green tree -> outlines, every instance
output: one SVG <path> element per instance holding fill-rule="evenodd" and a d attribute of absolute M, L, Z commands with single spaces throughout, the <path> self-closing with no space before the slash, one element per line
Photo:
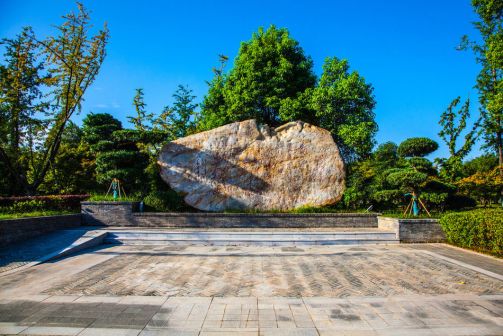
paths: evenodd
<path fill-rule="evenodd" d="M 201 115 L 199 128 L 203 129 L 204 126 L 219 126 L 232 121 L 240 121 L 253 118 L 260 122 L 275 126 L 290 120 L 281 120 L 279 113 L 282 101 L 287 98 L 294 98 L 307 89 L 314 87 L 316 78 L 313 72 L 313 64 L 311 59 L 305 55 L 298 42 L 291 38 L 287 29 L 271 26 L 265 31 L 262 27 L 252 36 L 251 40 L 242 43 L 237 56 L 234 62 L 234 66 L 227 75 L 217 75 L 214 85 L 210 87 Z M 221 101 L 221 95 L 222 91 L 225 104 L 223 108 L 218 108 L 212 103 Z M 219 81 L 223 81 L 223 90 L 219 89 Z"/>
<path fill-rule="evenodd" d="M 479 99 L 484 111 L 482 110 L 484 135 L 487 148 L 493 150 L 497 153 L 499 160 L 499 166 L 503 165 L 503 53 L 503 2 L 492 0 L 472 0 L 472 5 L 480 20 L 474 23 L 475 28 L 480 32 L 481 38 L 480 43 L 474 41 L 470 41 L 468 37 L 464 35 L 460 49 L 472 49 L 478 62 L 482 68 L 478 75 L 476 87 L 479 92 Z"/>
<path fill-rule="evenodd" d="M 469 107 L 470 109 L 470 102 L 468 99 L 457 112 L 454 110 L 460 102 L 460 97 L 456 97 L 450 104 L 446 110 L 442 113 L 439 124 L 443 127 L 439 134 L 440 138 L 445 142 L 449 150 L 450 158 L 436 160 L 442 168 L 440 172 L 441 176 L 446 178 L 450 181 L 453 181 L 457 178 L 461 177 L 462 161 L 471 150 L 479 134 L 478 130 L 480 119 L 476 122 L 468 132 L 464 135 L 464 141 L 458 149 L 457 144 L 458 139 L 467 126 L 467 120 L 470 116 Z"/>
<path fill-rule="evenodd" d="M 96 190 L 96 182 L 94 168 L 89 166 L 90 162 L 94 162 L 94 157 L 88 146 L 82 141 L 83 131 L 74 123 L 70 121 L 65 129 L 62 138 L 61 147 L 43 182 L 39 188 L 39 191 L 46 194 L 83 194 Z"/>
<path fill-rule="evenodd" d="M 39 41 L 47 57 L 47 62 L 51 65 L 49 69 L 55 89 L 52 94 L 56 104 L 42 153 L 39 167 L 34 170 L 32 187 L 34 191 L 43 181 L 46 174 L 57 154 L 61 144 L 62 135 L 66 125 L 72 115 L 80 110 L 84 94 L 95 79 L 105 58 L 106 53 L 105 49 L 109 34 L 106 26 L 95 35 L 90 37 L 91 23 L 89 13 L 82 4 L 78 3 L 78 12 L 68 14 L 62 17 L 67 21 L 57 27 L 59 35 L 50 37 L 43 41 Z"/>
<path fill-rule="evenodd" d="M 152 129 L 152 124 L 154 121 L 154 113 L 146 113 L 146 104 L 144 100 L 144 94 L 142 88 L 137 88 L 135 96 L 133 100 L 133 105 L 135 109 L 136 115 L 135 117 L 129 115 L 127 118 L 134 126 L 136 130 L 141 131 L 148 131 Z"/>
<path fill-rule="evenodd" d="M 456 182 L 457 185 L 464 194 L 477 199 L 479 203 L 485 206 L 489 204 L 498 202 L 500 196 L 500 192 L 503 187 L 503 179 L 501 173 L 501 167 L 496 167 L 487 172 L 477 172 Z"/>
<path fill-rule="evenodd" d="M 174 101 L 172 106 L 166 106 L 158 118 L 155 123 L 159 128 L 170 133 L 173 139 L 184 137 L 195 130 L 195 123 L 196 109 L 198 105 L 193 102 L 196 97 L 192 93 L 193 91 L 186 86 L 179 85 L 173 96 Z"/>
<path fill-rule="evenodd" d="M 106 27 L 94 36 L 90 36 L 91 23 L 88 12 L 82 5 L 78 3 L 78 13 L 71 13 L 62 17 L 66 20 L 57 28 L 58 34 L 39 41 L 33 32 L 26 30 L 26 35 L 32 43 L 40 47 L 50 79 L 49 84 L 52 89 L 47 95 L 51 101 L 51 108 L 47 112 L 43 125 L 36 125 L 37 129 L 29 130 L 35 134 L 41 134 L 40 141 L 36 141 L 36 152 L 30 160 L 30 165 L 19 166 L 15 169 L 10 169 L 16 182 L 24 193 L 29 194 L 36 193 L 54 162 L 61 146 L 64 130 L 72 115 L 80 110 L 84 94 L 95 78 L 105 57 L 105 48 L 108 38 L 108 31 Z M 2 156 L 7 163 L 7 167 L 15 167 L 19 156 L 3 152 Z M 37 93 L 34 89 L 36 86 L 21 86 L 13 88 L 21 91 L 20 95 L 26 97 Z M 34 73 L 28 67 L 19 71 L 24 77 Z M 25 52 L 24 59 L 30 59 L 29 53 Z"/>
<path fill-rule="evenodd" d="M 227 117 L 224 93 L 224 87 L 226 79 L 226 76 L 224 72 L 225 67 L 228 60 L 228 57 L 224 55 L 219 55 L 219 62 L 220 64 L 218 68 L 213 68 L 214 78 L 209 82 L 207 82 L 208 86 L 208 93 L 205 95 L 201 104 L 201 112 L 197 117 L 196 123 L 197 125 L 197 130 L 202 131 L 207 130 L 226 124 L 231 121 L 228 115 Z"/>
<path fill-rule="evenodd" d="M 144 193 L 147 186 L 144 171 L 149 162 L 148 156 L 139 150 L 134 139 L 126 138 L 120 133 L 122 129 L 122 123 L 109 114 L 104 113 L 96 114 L 91 113 L 83 120 L 83 139 L 95 155 L 95 164 L 96 180 L 103 190 L 110 184 L 113 178 L 118 178 L 123 184 L 127 191 L 137 193 Z"/>
<path fill-rule="evenodd" d="M 318 85 L 312 92 L 311 105 L 318 121 L 317 125 L 330 131 L 339 147 L 346 162 L 369 157 L 375 142 L 374 138 L 378 128 L 373 110 L 376 104 L 374 99 L 372 86 L 366 83 L 364 78 L 355 71 L 349 72 L 349 62 L 332 57 L 326 59 L 323 68 L 323 72 Z"/>
<path fill-rule="evenodd" d="M 463 177 L 467 177 L 474 174 L 478 172 L 481 173 L 487 173 L 491 171 L 498 166 L 498 157 L 493 154 L 485 154 L 468 161 L 463 164 L 462 173 L 463 171 Z"/>
<path fill-rule="evenodd" d="M 431 139 L 423 137 L 417 137 L 413 138 L 409 138 L 403 141 L 399 146 L 397 150 L 398 155 L 402 157 L 424 157 L 438 149 L 438 143 Z"/>
<path fill-rule="evenodd" d="M 30 188 L 29 173 L 36 161 L 37 144 L 42 140 L 46 122 L 38 116 L 43 114 L 47 109 L 48 105 L 42 101 L 42 89 L 48 82 L 48 77 L 42 74 L 44 63 L 37 61 L 36 56 L 40 51 L 34 41 L 29 37 L 30 31 L 26 28 L 14 39 L 3 39 L 1 43 L 5 45 L 5 52 L 4 56 L 5 64 L 0 66 L 0 156 L 3 168 L 2 176 L 6 179 L 4 192 L 8 194 L 28 194 L 34 191 Z"/>
<path fill-rule="evenodd" d="M 113 146 L 113 140 L 112 136 L 114 132 L 122 129 L 122 125 L 120 121 L 116 119 L 111 115 L 107 113 L 90 113 L 83 119 L 83 123 L 82 132 L 83 130 L 82 138 L 83 142 L 87 143 L 91 152 L 96 153 L 102 150 L 110 148 Z"/>

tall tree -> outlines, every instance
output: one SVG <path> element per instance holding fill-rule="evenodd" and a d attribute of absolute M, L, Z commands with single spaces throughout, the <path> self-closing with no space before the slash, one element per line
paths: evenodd
<path fill-rule="evenodd" d="M 58 194 L 62 193 L 67 194 L 88 193 L 96 190 L 96 180 L 94 172 L 94 154 L 89 150 L 89 146 L 82 139 L 83 131 L 74 123 L 70 121 L 65 129 L 62 138 L 61 147 L 54 162 L 51 166 L 44 181 L 39 188 L 40 193 L 53 194 Z"/>
<path fill-rule="evenodd" d="M 90 113 L 83 121 L 83 141 L 86 142 L 95 156 L 95 162 L 94 166 L 96 174 L 96 181 L 103 189 L 109 186 L 113 178 L 119 178 L 128 192 L 143 192 L 146 187 L 146 182 L 144 171 L 148 163 L 148 158 L 145 153 L 141 152 L 133 139 L 128 138 L 121 135 L 122 126 L 119 120 L 106 113 L 94 114 Z"/>
<path fill-rule="evenodd" d="M 207 82 L 208 86 L 208 92 L 204 97 L 201 107 L 201 112 L 197 117 L 197 130 L 208 130 L 225 124 L 229 122 L 227 114 L 225 111 L 225 106 L 224 87 L 226 79 L 226 75 L 224 72 L 225 67 L 228 60 L 228 57 L 224 55 L 219 55 L 219 62 L 220 64 L 218 68 L 213 68 L 214 77 L 211 81 Z"/>
<path fill-rule="evenodd" d="M 446 159 L 438 159 L 437 161 L 442 168 L 441 172 L 441 176 L 445 177 L 451 181 L 462 176 L 460 176 L 462 168 L 462 161 L 471 150 L 479 134 L 478 130 L 480 119 L 476 121 L 469 131 L 465 133 L 464 141 L 459 148 L 457 143 L 460 136 L 467 126 L 467 121 L 470 116 L 470 101 L 466 100 L 462 107 L 456 112 L 455 109 L 461 101 L 459 96 L 452 101 L 448 107 L 442 114 L 439 123 L 443 127 L 439 133 L 440 138 L 445 142 L 449 150 L 450 157 Z"/>
<path fill-rule="evenodd" d="M 174 101 L 172 106 L 166 106 L 155 123 L 161 130 L 168 131 L 174 139 L 186 136 L 195 129 L 195 115 L 198 104 L 194 103 L 195 96 L 191 93 L 194 92 L 187 86 L 179 85 L 173 96 Z"/>
<path fill-rule="evenodd" d="M 56 104 L 55 111 L 51 118 L 51 122 L 40 163 L 33 173 L 32 189 L 36 190 L 43 181 L 46 174 L 58 152 L 65 127 L 70 118 L 75 112 L 80 110 L 84 95 L 89 86 L 93 83 L 107 54 L 105 49 L 109 35 L 106 25 L 95 36 L 90 36 L 91 23 L 89 13 L 82 4 L 77 3 L 78 13 L 70 13 L 62 17 L 67 20 L 58 27 L 59 35 L 50 37 L 43 41 L 39 41 L 47 56 L 47 62 L 51 65 L 49 69 L 56 89 L 52 93 Z"/>
<path fill-rule="evenodd" d="M 318 125 L 330 131 L 339 147 L 346 162 L 357 160 L 369 156 L 375 143 L 375 135 L 378 129 L 373 110 L 376 104 L 372 85 L 367 83 L 364 78 L 355 71 L 349 72 L 349 64 L 347 60 L 340 60 L 335 57 L 330 57 L 325 60 L 323 67 L 323 72 L 318 85 L 312 92 L 311 105 L 315 112 Z"/>
<path fill-rule="evenodd" d="M 254 118 L 261 122 L 276 126 L 285 121 L 280 118 L 279 112 L 282 100 L 295 97 L 308 88 L 314 87 L 316 79 L 313 70 L 313 64 L 311 59 L 307 57 L 297 41 L 291 38 L 287 29 L 271 26 L 265 31 L 262 27 L 252 36 L 251 40 L 242 43 L 232 69 L 224 78 L 223 89 L 223 95 L 225 104 L 223 108 L 211 110 L 211 113 L 206 113 L 207 104 L 203 105 L 201 125 L 219 126 L 227 122 L 244 120 Z M 207 101 L 213 99 L 212 94 L 220 94 L 220 89 L 208 93 Z M 204 120 L 211 117 L 218 122 Z M 221 79 L 217 75 L 217 80 Z"/>
<path fill-rule="evenodd" d="M 483 109 L 483 124 L 486 147 L 496 151 L 499 159 L 499 165 L 503 167 L 503 83 L 502 79 L 503 75 L 503 2 L 492 0 L 472 0 L 472 5 L 480 20 L 474 23 L 475 28 L 480 32 L 481 38 L 481 42 L 470 41 L 468 37 L 464 36 L 462 40 L 461 49 L 471 48 L 476 57 L 476 61 L 480 64 L 482 68 L 477 78 L 477 82 L 476 87 L 479 92 L 479 99 Z"/>
<path fill-rule="evenodd" d="M 8 186 L 5 191 L 10 194 L 29 193 L 28 172 L 35 161 L 36 142 L 38 143 L 45 127 L 45 121 L 41 118 L 47 109 L 47 104 L 42 101 L 42 87 L 48 83 L 48 77 L 42 74 L 43 64 L 36 59 L 36 54 L 40 51 L 35 43 L 30 37 L 30 30 L 26 28 L 14 39 L 3 39 L 1 43 L 5 45 L 5 52 L 4 57 L 6 64 L 0 66 L 0 156 L 5 172 L 2 176 L 7 176 L 7 182 Z"/>
<path fill-rule="evenodd" d="M 78 12 L 69 14 L 63 17 L 65 20 L 60 26 L 56 27 L 58 32 L 57 36 L 51 36 L 44 40 L 37 39 L 33 33 L 29 31 L 30 43 L 35 43 L 41 48 L 49 74 L 51 75 L 50 84 L 53 89 L 48 95 L 51 99 L 51 108 L 47 114 L 43 140 L 36 143 L 39 147 L 29 170 L 25 167 L 14 172 L 15 177 L 24 193 L 31 194 L 35 193 L 44 180 L 59 151 L 65 127 L 73 114 L 79 111 L 86 91 L 93 82 L 105 57 L 105 48 L 108 38 L 108 31 L 106 26 L 95 35 L 90 37 L 91 24 L 88 11 L 78 2 Z M 4 153 L 2 155 L 8 166 L 13 167 L 19 158 L 16 154 Z M 18 87 L 24 97 L 35 94 L 31 87 Z"/>
<path fill-rule="evenodd" d="M 133 100 L 133 105 L 135 109 L 136 115 L 135 117 L 131 116 L 127 117 L 130 122 L 134 125 L 136 130 L 143 131 L 147 131 L 152 129 L 152 125 L 154 114 L 146 112 L 146 104 L 144 100 L 144 94 L 142 88 L 137 88 L 135 96 Z"/>

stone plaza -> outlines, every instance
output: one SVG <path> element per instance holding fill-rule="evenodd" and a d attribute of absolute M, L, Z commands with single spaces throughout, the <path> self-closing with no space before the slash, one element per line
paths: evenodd
<path fill-rule="evenodd" d="M 16 263 L 15 253 L 11 254 L 11 260 L 0 267 L 0 334 L 63 335 L 360 335 L 503 335 L 503 264 L 501 260 L 442 244 L 395 244 L 283 246 L 133 245 L 103 244 L 28 267 L 26 263 Z M 54 246 L 66 239 L 75 240 L 75 230 L 67 230 L 67 239 L 58 233 L 51 235 Z M 30 250 L 38 248 L 34 242 Z"/>

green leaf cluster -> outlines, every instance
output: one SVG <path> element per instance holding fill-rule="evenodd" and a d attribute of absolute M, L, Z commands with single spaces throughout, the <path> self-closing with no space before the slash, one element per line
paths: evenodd
<path fill-rule="evenodd" d="M 266 31 L 262 28 L 248 41 L 242 43 L 232 69 L 227 73 L 222 72 L 228 58 L 221 56 L 221 67 L 215 71 L 215 77 L 209 83 L 209 88 L 201 106 L 201 111 L 197 119 L 197 129 L 202 131 L 233 122 L 254 119 L 272 126 L 276 126 L 289 121 L 302 120 L 329 130 L 333 136 L 346 162 L 368 157 L 375 143 L 374 139 L 377 129 L 374 112 L 375 102 L 372 86 L 356 71 L 350 71 L 349 61 L 329 56 L 324 62 L 322 74 L 318 81 L 313 71 L 313 63 L 310 57 L 306 56 L 298 42 L 291 38 L 287 29 L 270 26 Z"/>
<path fill-rule="evenodd" d="M 469 248 L 484 252 L 493 254 L 502 257 L 503 255 L 503 210 L 499 209 L 480 209 L 465 212 L 445 214 L 439 221 L 449 243 L 462 247 Z"/>

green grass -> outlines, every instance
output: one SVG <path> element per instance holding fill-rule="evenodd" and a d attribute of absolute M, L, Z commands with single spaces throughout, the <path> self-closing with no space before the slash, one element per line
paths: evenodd
<path fill-rule="evenodd" d="M 139 198 L 130 196 L 126 197 L 122 197 L 118 199 L 114 199 L 112 195 L 111 194 L 107 195 L 99 194 L 94 194 L 87 200 L 90 201 L 116 201 L 135 202 L 139 200 L 137 199 Z"/>
<path fill-rule="evenodd" d="M 317 213 L 364 213 L 367 211 L 364 209 L 352 210 L 346 209 L 342 209 L 330 207 L 311 207 L 305 206 L 307 207 L 300 207 L 296 209 L 290 210 L 278 210 L 274 209 L 265 211 L 261 210 L 256 210 L 252 209 L 248 210 L 225 210 L 224 213 L 238 213 L 259 214 L 271 214 L 280 213 L 288 214 Z"/>
<path fill-rule="evenodd" d="M 427 219 L 429 218 L 434 219 L 438 219 L 446 213 L 446 212 L 442 213 L 438 212 L 429 212 L 431 213 L 431 217 L 427 214 L 422 212 L 419 216 L 408 215 L 404 216 L 402 212 L 387 212 L 386 211 L 382 212 L 382 217 L 387 217 L 403 219 Z"/>
<path fill-rule="evenodd" d="M 0 220 L 12 219 L 30 217 L 52 216 L 56 215 L 60 215 L 77 213 L 79 213 L 75 211 L 47 210 L 44 210 L 40 211 L 23 212 L 15 213 L 0 213 Z"/>

